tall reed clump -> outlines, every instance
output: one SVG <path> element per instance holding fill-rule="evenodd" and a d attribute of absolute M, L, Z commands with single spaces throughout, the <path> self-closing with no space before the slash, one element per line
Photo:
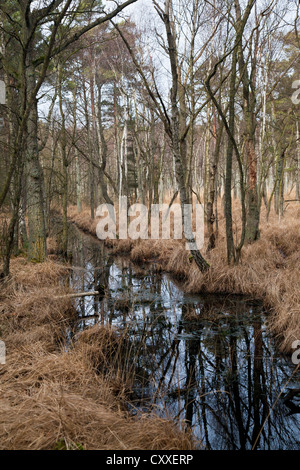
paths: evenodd
<path fill-rule="evenodd" d="M 130 384 L 116 366 L 120 361 L 122 350 L 122 336 L 114 329 L 98 324 L 73 336 L 77 313 L 69 297 L 64 296 L 68 291 L 66 280 L 70 266 L 51 261 L 41 264 L 31 264 L 20 258 L 12 260 L 11 268 L 12 274 L 5 286 L 0 287 L 0 339 L 6 343 L 6 364 L 0 364 L 1 383 L 0 418 L 0 449 L 15 450 L 92 449 L 190 450 L 197 446 L 190 435 L 182 431 L 173 423 L 159 417 L 142 415 L 133 418 L 125 409 L 124 400 Z"/>

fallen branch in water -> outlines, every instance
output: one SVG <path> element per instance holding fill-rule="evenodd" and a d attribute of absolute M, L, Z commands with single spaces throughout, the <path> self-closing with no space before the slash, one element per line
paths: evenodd
<path fill-rule="evenodd" d="M 77 293 L 67 294 L 59 296 L 54 297 L 55 299 L 66 298 L 73 298 L 87 296 L 95 296 L 100 294 L 99 291 L 91 291 L 89 292 L 85 292 Z"/>

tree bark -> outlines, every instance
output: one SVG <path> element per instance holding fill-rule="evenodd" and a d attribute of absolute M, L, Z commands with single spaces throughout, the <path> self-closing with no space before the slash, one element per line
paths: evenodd
<path fill-rule="evenodd" d="M 28 256 L 29 260 L 41 262 L 45 260 L 47 256 L 46 239 L 45 210 L 43 184 L 43 174 L 39 159 L 38 132 L 37 99 L 35 98 L 30 110 L 27 124 L 26 155 L 27 196 L 28 206 L 28 227 L 29 231 L 28 242 Z M 27 92 L 30 96 L 33 92 L 36 83 L 35 76 L 35 69 L 32 63 L 31 54 L 28 54 L 28 63 L 26 71 Z"/>
<path fill-rule="evenodd" d="M 247 162 L 248 172 L 247 212 L 247 220 L 245 234 L 245 243 L 251 243 L 259 238 L 259 229 L 260 201 L 258 200 L 257 177 L 257 157 L 255 147 L 255 133 L 256 127 L 255 104 L 256 100 L 255 93 L 256 59 L 256 53 L 253 58 L 251 64 L 252 68 L 250 77 L 248 71 L 248 64 L 245 62 L 242 38 L 241 36 L 238 47 L 238 54 L 239 70 L 242 83 L 243 95 L 243 99 L 244 135 L 244 147 L 245 161 Z M 242 18 L 239 0 L 235 0 L 235 5 L 237 21 L 239 24 Z"/>
<path fill-rule="evenodd" d="M 186 169 L 184 166 L 186 153 L 182 156 L 181 151 L 183 147 L 180 143 L 179 133 L 180 129 L 180 115 L 177 101 L 178 97 L 178 78 L 177 59 L 175 41 L 170 22 L 170 1 L 166 0 L 165 5 L 165 11 L 163 17 L 166 29 L 172 78 L 171 99 L 171 120 L 170 124 L 171 136 L 171 143 L 175 165 L 176 180 L 180 196 L 183 222 L 183 228 L 187 223 L 192 228 L 192 221 L 184 220 L 184 207 L 192 202 L 186 186 Z M 202 255 L 199 249 L 195 249 L 196 243 L 193 234 L 188 234 L 187 241 L 190 247 L 191 254 L 197 266 L 201 272 L 208 271 L 209 265 Z"/>
<path fill-rule="evenodd" d="M 63 84 L 63 76 L 62 65 L 63 64 L 59 63 L 58 68 L 58 90 L 59 106 L 61 118 L 61 135 L 60 142 L 63 174 L 62 193 L 63 222 L 62 239 L 62 251 L 65 256 L 67 254 L 68 244 L 68 219 L 67 215 L 68 205 L 68 194 L 69 180 L 68 169 L 67 146 L 66 135 L 65 114 L 63 108 L 62 88 Z"/>

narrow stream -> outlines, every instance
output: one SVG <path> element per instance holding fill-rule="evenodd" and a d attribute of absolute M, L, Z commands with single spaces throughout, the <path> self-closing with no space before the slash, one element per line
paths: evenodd
<path fill-rule="evenodd" d="M 79 291 L 97 290 L 103 284 L 106 292 L 104 298 L 90 296 L 78 299 L 78 329 L 84 329 L 100 322 L 113 325 L 123 331 L 130 346 L 131 358 L 135 365 L 136 377 L 129 406 L 133 413 L 143 410 L 184 422 L 186 427 L 191 427 L 196 437 L 202 440 L 204 448 L 211 450 L 268 449 L 272 450 L 300 450 L 300 374 L 292 376 L 295 367 L 290 358 L 280 355 L 276 349 L 275 343 L 265 326 L 265 313 L 261 303 L 239 296 L 201 295 L 186 295 L 169 275 L 157 272 L 152 265 L 146 268 L 136 267 L 125 257 L 113 257 L 99 240 L 83 233 L 71 224 L 70 229 L 70 248 L 74 270 L 70 280 L 72 287 Z"/>

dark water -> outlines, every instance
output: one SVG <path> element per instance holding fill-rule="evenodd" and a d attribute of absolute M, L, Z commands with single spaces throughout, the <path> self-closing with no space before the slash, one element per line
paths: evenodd
<path fill-rule="evenodd" d="M 206 449 L 217 450 L 262 449 L 285 450 L 300 449 L 300 378 L 290 357 L 284 357 L 278 353 L 274 342 L 265 325 L 265 312 L 259 302 L 237 296 L 201 295 L 186 295 L 168 275 L 159 273 L 151 266 L 144 269 L 132 265 L 128 259 L 112 256 L 104 247 L 102 243 L 70 226 L 70 249 L 72 253 L 74 270 L 71 280 L 73 287 L 79 291 L 97 290 L 100 285 L 105 285 L 105 298 L 91 296 L 78 299 L 78 328 L 83 329 L 98 323 L 115 325 L 126 333 L 132 360 L 135 364 L 136 378 L 132 388 L 131 400 L 128 406 L 134 412 L 141 410 L 170 417 L 187 427 L 191 427 L 196 437 L 200 439 Z"/>

